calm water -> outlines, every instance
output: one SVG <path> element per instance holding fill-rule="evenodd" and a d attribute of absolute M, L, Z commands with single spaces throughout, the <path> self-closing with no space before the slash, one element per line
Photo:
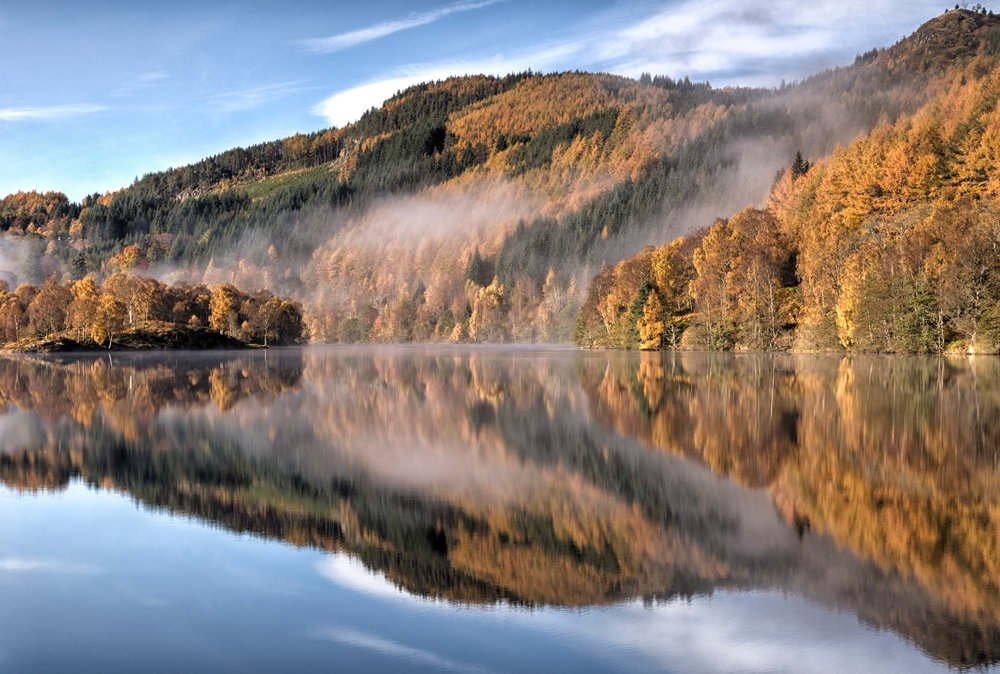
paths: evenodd
<path fill-rule="evenodd" d="M 262 353 L 0 361 L 0 672 L 249 672 L 406 671 L 928 672 L 990 665 L 1000 659 L 1000 360 L 613 354 L 526 350 L 330 348 Z"/>

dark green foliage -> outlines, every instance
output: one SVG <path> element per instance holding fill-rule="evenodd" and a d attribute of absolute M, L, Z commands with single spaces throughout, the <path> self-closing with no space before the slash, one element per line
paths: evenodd
<path fill-rule="evenodd" d="M 470 281 L 482 287 L 488 286 L 492 280 L 493 274 L 491 267 L 482 257 L 479 248 L 477 247 L 470 256 L 465 269 L 465 278 Z"/>
<path fill-rule="evenodd" d="M 811 164 L 804 159 L 800 151 L 797 151 L 791 167 L 791 170 L 793 178 L 799 178 L 807 174 L 811 168 Z"/>
<path fill-rule="evenodd" d="M 511 153 L 510 161 L 514 167 L 513 174 L 518 175 L 532 169 L 541 167 L 550 163 L 555 149 L 562 145 L 567 145 L 578 137 L 589 137 L 598 132 L 605 138 L 609 137 L 614 129 L 620 112 L 616 109 L 612 108 L 543 131 Z"/>
<path fill-rule="evenodd" d="M 872 274 L 866 277 L 861 287 L 860 298 L 852 316 L 854 324 L 852 349 L 865 352 L 898 353 L 939 353 L 944 345 L 940 341 L 937 328 L 937 310 L 934 297 L 923 281 L 894 274 Z"/>
<path fill-rule="evenodd" d="M 446 119 L 450 113 L 476 102 L 509 90 L 525 79 L 537 76 L 529 71 L 500 78 L 492 77 L 467 78 L 460 87 L 453 89 L 439 88 L 432 82 L 416 85 L 398 93 L 379 108 L 373 108 L 362 116 L 359 121 L 351 126 L 351 132 L 359 137 L 372 136 L 399 131 L 428 118 Z"/>
<path fill-rule="evenodd" d="M 486 158 L 486 151 L 459 156 L 451 149 L 454 141 L 444 126 L 449 114 L 484 98 L 507 90 L 532 73 L 500 78 L 471 78 L 451 88 L 426 84 L 406 90 L 392 99 L 393 104 L 370 112 L 344 133 L 327 131 L 232 150 L 187 167 L 146 175 L 128 189 L 114 196 L 106 207 L 90 196 L 79 206 L 68 204 L 65 208 L 82 210 L 81 219 L 88 244 L 87 271 L 97 271 L 101 261 L 133 242 L 148 250 L 151 235 L 166 233 L 176 236 L 162 258 L 169 263 L 202 262 L 214 256 L 233 252 L 240 242 L 260 234 L 272 234 L 281 254 L 301 257 L 310 254 L 315 244 L 315 217 L 327 210 L 362 207 L 376 197 L 410 192 L 448 179 Z M 358 156 L 356 168 L 347 182 L 341 180 L 337 171 L 315 168 L 337 159 L 350 141 L 390 133 Z M 218 190 L 219 183 L 247 182 L 297 169 L 312 169 L 277 185 L 262 197 L 252 199 L 247 187 Z"/>
<path fill-rule="evenodd" d="M 87 257 L 82 253 L 78 253 L 73 259 L 71 263 L 71 278 L 74 280 L 82 279 L 87 273 Z"/>
<path fill-rule="evenodd" d="M 641 339 L 638 327 L 638 322 L 642 318 L 646 302 L 650 293 L 654 290 L 654 286 L 650 280 L 646 280 L 639 288 L 629 308 L 627 330 L 627 343 L 626 348 L 633 349 L 638 349 L 641 344 Z"/>
<path fill-rule="evenodd" d="M 1000 351 L 1000 302 L 996 302 L 985 311 L 978 322 L 978 337 L 980 341 L 984 342 L 987 349 L 993 351 Z"/>

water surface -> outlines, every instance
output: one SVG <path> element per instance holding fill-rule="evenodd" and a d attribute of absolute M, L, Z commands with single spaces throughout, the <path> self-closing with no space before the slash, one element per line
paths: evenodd
<path fill-rule="evenodd" d="M 587 353 L 559 350 L 317 348 L 260 353 L 0 360 L 0 672 L 623 671 L 712 672 L 927 672 L 989 666 L 1000 660 L 1000 426 L 1000 360 Z"/>

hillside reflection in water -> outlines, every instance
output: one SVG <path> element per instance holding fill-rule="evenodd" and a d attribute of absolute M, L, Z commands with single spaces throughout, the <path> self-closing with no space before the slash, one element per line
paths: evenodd
<path fill-rule="evenodd" d="M 0 617 L 0 671 L 88 670 L 95 671 L 245 670 L 250 656 L 256 668 L 306 671 L 333 656 L 362 668 L 523 670 L 573 662 L 581 670 L 661 668 L 684 671 L 831 671 L 844 668 L 905 672 L 991 664 L 1000 660 L 1000 427 L 1000 361 L 978 360 L 588 353 L 534 350 L 359 348 L 60 360 L 0 359 L 0 520 L 0 588 L 9 599 Z M 73 646 L 72 636 L 95 613 L 123 621 L 128 645 L 110 633 Z M 224 567 L 254 582 L 210 581 Z M 300 623 L 297 642 L 274 630 Z M 162 648 L 155 668 L 143 657 Z"/>

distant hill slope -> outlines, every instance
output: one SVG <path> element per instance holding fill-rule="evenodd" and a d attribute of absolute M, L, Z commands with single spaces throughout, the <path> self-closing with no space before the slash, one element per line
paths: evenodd
<path fill-rule="evenodd" d="M 37 282 L 54 273 L 70 276 L 115 271 L 124 248 L 144 273 L 267 288 L 294 295 L 306 302 L 313 338 L 326 341 L 495 340 L 568 340 L 585 283 L 605 264 L 615 263 L 648 245 L 691 230 L 765 200 L 776 176 L 798 151 L 817 159 L 880 125 L 908 117 L 964 78 L 992 68 L 1000 38 L 996 17 L 955 10 L 937 18 L 897 45 L 861 56 L 855 63 L 779 89 L 715 89 L 706 84 L 647 76 L 635 80 L 604 74 L 574 73 L 459 77 L 409 88 L 348 126 L 226 152 L 192 165 L 145 176 L 125 190 L 71 204 L 61 195 L 13 195 L 0 203 L 0 228 L 26 243 L 0 259 L 26 280 Z"/>

